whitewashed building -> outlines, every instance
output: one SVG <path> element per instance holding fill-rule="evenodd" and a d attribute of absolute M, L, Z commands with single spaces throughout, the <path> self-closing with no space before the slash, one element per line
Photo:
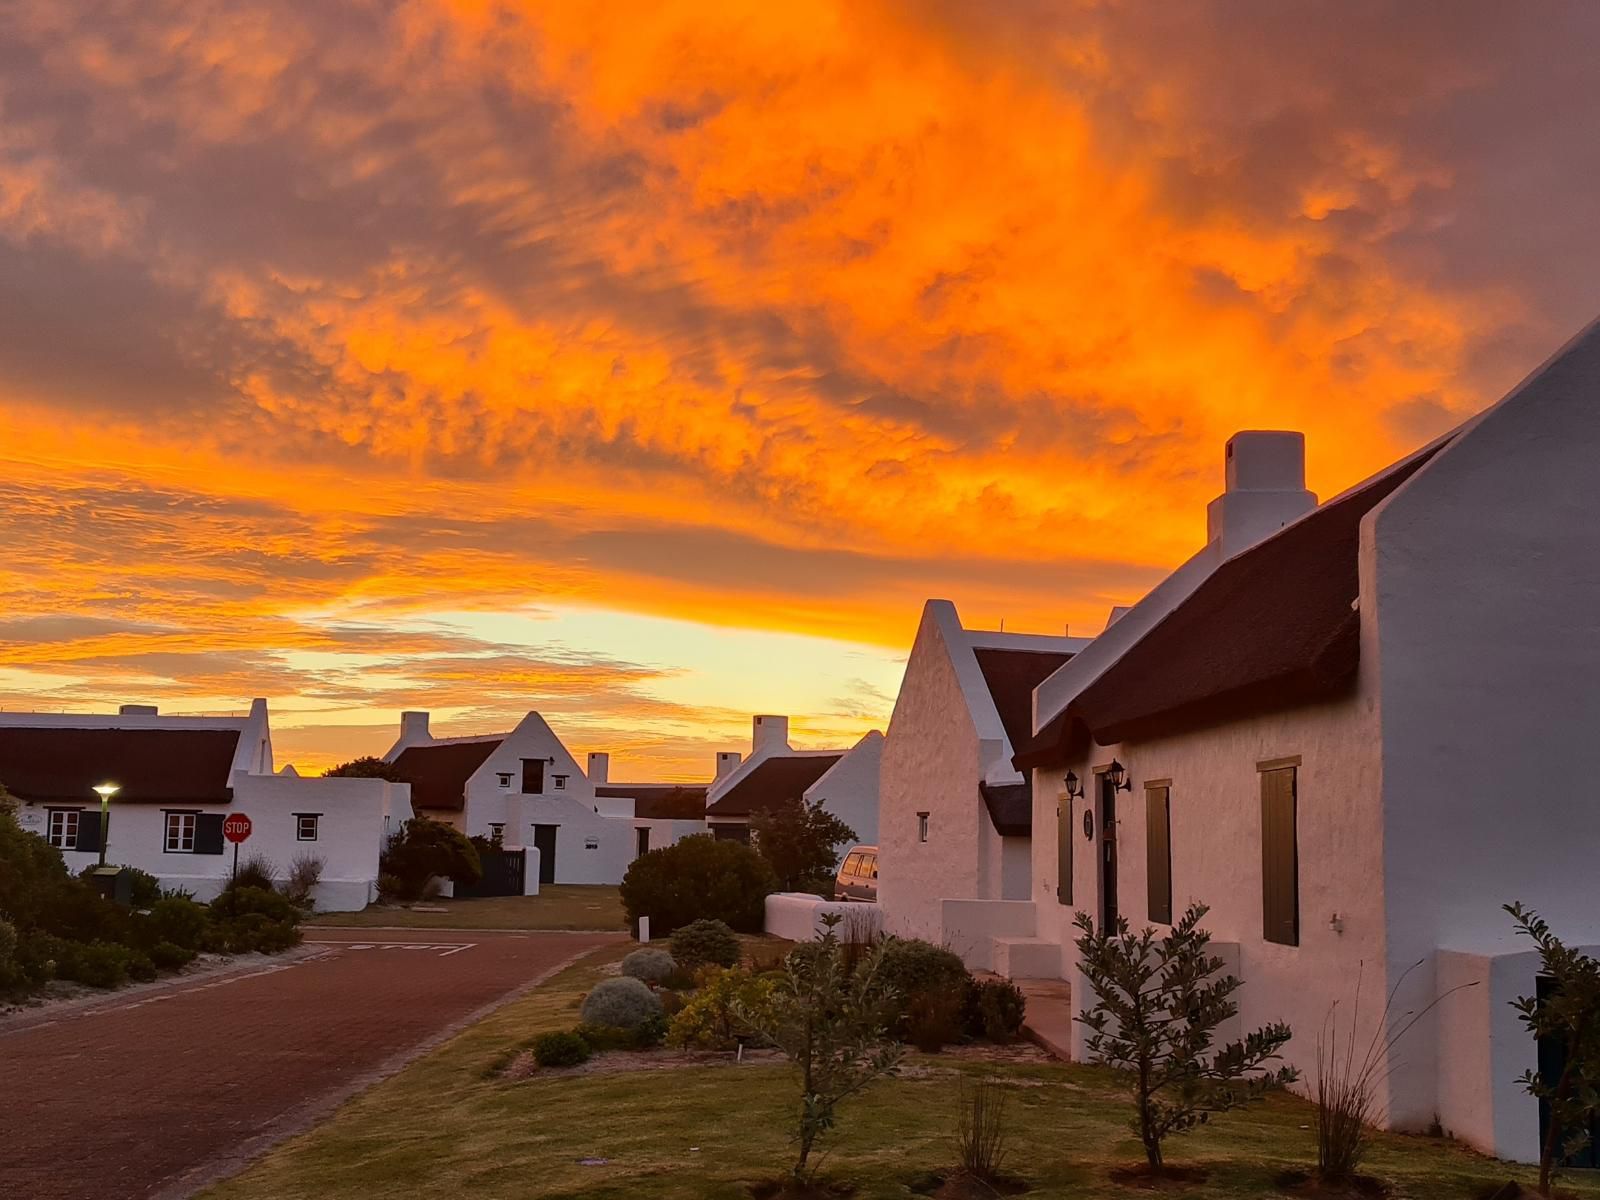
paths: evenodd
<path fill-rule="evenodd" d="M 221 833 L 225 817 L 238 812 L 250 817 L 251 833 L 239 852 L 245 858 L 264 856 L 282 877 L 298 857 L 320 859 L 323 871 L 313 898 L 319 910 L 360 910 L 376 897 L 379 858 L 387 837 L 412 815 L 408 786 L 372 779 L 299 777 L 290 766 L 275 774 L 267 703 L 257 698 L 244 717 L 167 716 L 151 706 L 125 705 L 117 715 L 0 712 L 0 781 L 20 802 L 18 816 L 22 826 L 57 847 L 74 873 L 99 862 L 103 845 L 107 863 L 138 868 L 157 877 L 165 888 L 184 888 L 203 901 L 215 897 L 231 877 L 235 854 Z M 96 786 L 117 785 L 104 825 Z"/>
<path fill-rule="evenodd" d="M 714 837 L 749 841 L 751 820 L 759 814 L 796 800 L 821 802 L 823 807 L 857 832 L 857 842 L 870 843 L 878 832 L 879 770 L 884 739 L 880 731 L 870 731 L 848 750 L 794 750 L 788 740 L 788 717 L 764 714 L 752 718 L 752 744 L 750 756 L 743 758 L 736 752 L 719 752 L 715 776 L 707 791 L 706 821 Z"/>
<path fill-rule="evenodd" d="M 1005 922 L 1008 900 L 1025 905 L 1031 898 L 1032 809 L 1027 781 L 1011 762 L 1014 744 L 1030 738 L 1033 688 L 1088 644 L 1088 639 L 966 629 L 951 601 L 935 599 L 926 603 L 889 725 L 882 759 L 878 897 L 887 931 L 950 945 L 978 968 L 1007 970 L 1013 937 L 1028 939 L 1031 928 L 1013 935 Z"/>
<path fill-rule="evenodd" d="M 1379 1119 L 1396 1128 L 1442 1127 L 1486 1153 L 1527 1162 L 1538 1157 L 1540 1108 L 1516 1081 L 1538 1056 L 1508 1002 L 1536 990 L 1537 959 L 1500 907 L 1513 899 L 1533 905 L 1572 946 L 1600 945 L 1600 822 L 1589 784 L 1600 768 L 1600 330 L 1592 326 L 1500 402 L 1447 437 L 1317 508 L 1305 491 L 1298 435 L 1242 433 L 1228 443 L 1225 493 L 1210 509 L 1208 545 L 1036 689 L 1033 738 L 1014 759 L 1033 777 L 1034 838 L 1033 899 L 1003 917 L 1032 936 L 1027 973 L 1070 979 L 1075 1009 L 1093 1001 L 1075 963 L 1073 913 L 1160 927 L 1202 900 L 1219 950 L 1242 980 L 1239 1028 L 1285 1019 L 1296 1030 L 1285 1057 L 1313 1080 L 1316 1037 L 1335 1001 L 1346 1020 L 1362 977 L 1362 1046 L 1391 987 L 1399 1012 L 1439 1005 L 1403 1039 L 1379 1084 Z"/>
<path fill-rule="evenodd" d="M 587 757 L 589 779 L 595 788 L 597 808 L 604 815 L 630 821 L 633 831 L 635 856 L 673 844 L 684 837 L 707 833 L 705 811 L 708 785 L 667 782 L 614 782 L 609 779 L 610 755 L 604 752 L 590 752 Z"/>

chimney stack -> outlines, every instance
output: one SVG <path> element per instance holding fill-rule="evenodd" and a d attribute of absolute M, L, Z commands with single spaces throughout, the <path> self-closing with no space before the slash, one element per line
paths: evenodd
<path fill-rule="evenodd" d="M 155 716 L 159 715 L 158 707 L 154 705 L 127 703 L 119 706 L 118 714 L 124 716 Z"/>
<path fill-rule="evenodd" d="M 753 717 L 752 734 L 752 756 L 768 753 L 784 752 L 790 749 L 788 741 L 788 717 L 781 715 L 757 715 Z"/>
<path fill-rule="evenodd" d="M 430 725 L 430 713 L 426 711 L 402 711 L 401 716 L 401 741 L 408 743 L 413 743 L 431 740 Z"/>
<path fill-rule="evenodd" d="M 715 779 L 720 779 L 735 769 L 742 760 L 741 752 L 726 751 L 717 753 L 716 760 Z"/>
<path fill-rule="evenodd" d="M 1207 542 L 1220 542 L 1222 559 L 1231 558 L 1317 507 L 1317 497 L 1305 489 L 1305 435 L 1294 431 L 1240 431 L 1225 444 L 1225 492 L 1210 503 L 1207 510 Z"/>
<path fill-rule="evenodd" d="M 587 757 L 587 776 L 590 782 L 596 784 L 604 784 L 609 782 L 609 754 L 605 752 L 590 752 Z"/>

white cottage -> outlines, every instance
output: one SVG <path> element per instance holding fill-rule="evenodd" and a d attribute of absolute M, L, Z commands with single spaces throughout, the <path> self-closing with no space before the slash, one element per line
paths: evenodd
<path fill-rule="evenodd" d="M 412 815 L 408 786 L 374 779 L 301 778 L 289 766 L 275 775 L 267 703 L 257 698 L 244 717 L 167 716 L 151 705 L 126 705 L 116 714 L 0 713 L 0 781 L 19 801 L 20 824 L 57 847 L 74 873 L 101 861 L 138 868 L 157 877 L 165 888 L 186 888 L 202 901 L 216 897 L 231 876 L 235 855 L 221 833 L 229 814 L 249 816 L 252 830 L 240 853 L 245 857 L 265 856 L 282 874 L 300 857 L 320 859 L 323 871 L 313 899 L 321 910 L 359 910 L 375 899 L 379 857 L 389 834 Z M 105 823 L 96 786 L 116 785 Z"/>
<path fill-rule="evenodd" d="M 538 883 L 575 884 L 619 884 L 633 858 L 644 849 L 676 839 L 689 830 L 683 818 L 636 816 L 638 787 L 607 785 L 604 795 L 538 712 L 529 712 L 510 733 L 452 738 L 433 738 L 427 712 L 405 712 L 398 740 L 385 757 L 411 785 L 417 813 L 449 823 L 470 836 L 499 837 L 508 849 L 539 849 Z M 682 803 L 665 802 L 661 811 L 686 812 Z M 602 756 L 591 756 L 592 763 L 608 761 Z"/>
<path fill-rule="evenodd" d="M 1093 1001 L 1075 962 L 1073 912 L 1164 926 L 1192 900 L 1210 905 L 1207 925 L 1240 978 L 1241 1026 L 1286 1019 L 1296 1031 L 1285 1057 L 1313 1079 L 1316 1037 L 1335 1001 L 1347 1015 L 1362 976 L 1364 1040 L 1391 987 L 1401 1011 L 1443 1002 L 1403 1040 L 1379 1085 L 1379 1119 L 1398 1129 L 1432 1124 L 1500 1158 L 1537 1158 L 1540 1108 L 1515 1081 L 1537 1059 L 1508 1002 L 1535 991 L 1537 960 L 1500 908 L 1511 899 L 1531 903 L 1571 945 L 1600 944 L 1600 821 L 1586 783 L 1600 768 L 1600 328 L 1591 327 L 1500 402 L 1447 437 L 1315 509 L 1303 489 L 1298 435 L 1241 433 L 1227 445 L 1227 491 L 1211 507 L 1208 545 L 1035 691 L 1034 736 L 1014 760 L 1033 774 L 1033 824 L 1056 835 L 1033 840 L 1034 899 L 1006 918 L 1033 933 L 1029 973 L 1070 979 L 1076 1008 Z"/>
<path fill-rule="evenodd" d="M 1014 745 L 1031 737 L 1032 689 L 1089 644 L 1087 639 L 966 629 L 951 601 L 935 599 L 926 603 L 890 722 L 883 755 L 879 844 L 879 902 L 888 931 L 951 945 L 975 967 L 1007 970 L 1012 944 L 1003 919 L 1009 910 L 986 902 L 1030 900 L 1032 813 L 1027 781 L 1011 762 Z M 1022 940 L 1032 935 L 1031 927 L 1017 933 Z"/>

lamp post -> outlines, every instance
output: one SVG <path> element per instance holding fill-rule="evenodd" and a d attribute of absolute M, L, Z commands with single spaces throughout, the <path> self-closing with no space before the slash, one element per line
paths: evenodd
<path fill-rule="evenodd" d="M 111 797 L 120 790 L 121 786 L 108 782 L 95 786 L 92 790 L 100 797 L 101 807 L 99 866 L 103 868 L 106 864 L 107 845 L 109 837 L 109 805 Z"/>

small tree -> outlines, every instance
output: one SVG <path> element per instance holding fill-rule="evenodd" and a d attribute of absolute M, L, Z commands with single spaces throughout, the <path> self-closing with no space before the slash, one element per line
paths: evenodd
<path fill-rule="evenodd" d="M 472 885 L 482 878 L 482 869 L 477 850 L 465 835 L 451 826 L 425 817 L 417 817 L 405 822 L 400 831 L 391 841 L 380 861 L 380 872 L 396 877 L 401 882 L 405 898 L 414 899 L 421 895 L 429 880 L 437 876 L 447 877 L 459 884 Z"/>
<path fill-rule="evenodd" d="M 324 773 L 325 777 L 375 778 L 395 782 L 404 782 L 403 778 L 398 772 L 394 763 L 375 756 L 362 756 L 337 765 Z"/>
<path fill-rule="evenodd" d="M 1600 1106 L 1600 961 L 1567 947 L 1535 912 L 1518 902 L 1503 906 L 1515 921 L 1518 932 L 1530 938 L 1538 948 L 1542 973 L 1552 984 L 1544 995 L 1523 996 L 1511 1002 L 1526 1027 L 1538 1041 L 1558 1041 L 1563 1050 L 1563 1064 L 1558 1078 L 1546 1078 L 1538 1071 L 1526 1071 L 1520 1081 L 1529 1093 L 1548 1105 L 1549 1119 L 1541 1150 L 1538 1191 L 1549 1197 L 1559 1154 L 1567 1159 L 1587 1145 L 1589 1125 Z"/>
<path fill-rule="evenodd" d="M 889 991 L 880 974 L 881 949 L 876 950 L 851 970 L 847 968 L 835 930 L 837 914 L 824 918 L 825 929 L 808 953 L 788 956 L 783 977 L 763 1005 L 734 1004 L 737 1018 L 778 1047 L 796 1068 L 801 1094 L 795 1140 L 799 1150 L 790 1175 L 797 1190 L 810 1183 L 808 1164 L 818 1139 L 835 1125 L 838 1105 L 879 1077 L 894 1072 L 904 1051 L 890 1036 L 881 1021 Z"/>
<path fill-rule="evenodd" d="M 1077 913 L 1079 964 L 1098 998 L 1095 1008 L 1082 1011 L 1077 1019 L 1093 1032 L 1086 1045 L 1093 1055 L 1110 1064 L 1132 1071 L 1136 1110 L 1133 1128 L 1144 1147 L 1152 1173 L 1163 1168 L 1162 1142 L 1168 1135 L 1185 1133 L 1206 1122 L 1211 1114 L 1236 1108 L 1297 1077 L 1293 1068 L 1266 1069 L 1292 1035 L 1286 1023 L 1272 1023 L 1209 1055 L 1217 1027 L 1237 1014 L 1237 1004 L 1230 998 L 1242 982 L 1234 976 L 1215 977 L 1225 962 L 1207 952 L 1211 935 L 1198 927 L 1207 906 L 1194 904 L 1167 935 L 1158 939 L 1152 927 L 1132 937 L 1126 920 L 1119 917 L 1114 930 L 1097 930 L 1088 914 Z"/>
<path fill-rule="evenodd" d="M 650 917 L 652 936 L 664 936 L 699 919 L 717 919 L 742 932 L 760 932 L 764 922 L 765 897 L 777 888 L 769 865 L 755 850 L 739 841 L 717 839 L 701 833 L 636 857 L 625 872 L 620 891 L 629 922 L 636 930 L 640 917 Z"/>
<path fill-rule="evenodd" d="M 771 866 L 778 881 L 779 891 L 816 891 L 831 879 L 839 863 L 835 845 L 857 840 L 856 831 L 822 807 L 821 801 L 812 804 L 796 797 L 754 816 L 751 822 L 753 844 Z"/>

